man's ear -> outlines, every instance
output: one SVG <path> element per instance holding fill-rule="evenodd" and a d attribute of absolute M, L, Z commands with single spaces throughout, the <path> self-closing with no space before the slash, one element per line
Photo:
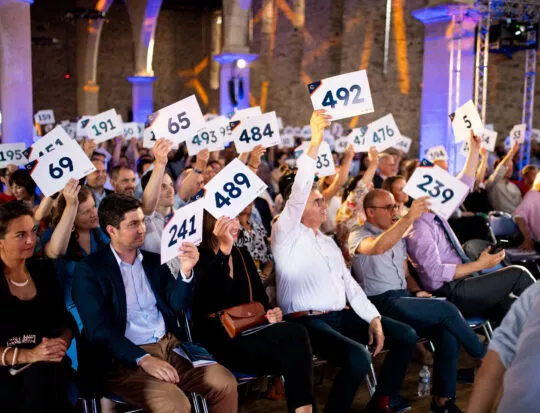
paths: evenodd
<path fill-rule="evenodd" d="M 116 236 L 118 229 L 111 225 L 107 225 L 106 227 L 106 231 L 110 238 L 112 239 L 113 235 Z"/>

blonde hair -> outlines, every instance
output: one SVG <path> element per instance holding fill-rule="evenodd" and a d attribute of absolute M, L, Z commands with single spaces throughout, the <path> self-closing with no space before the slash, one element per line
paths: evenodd
<path fill-rule="evenodd" d="M 535 190 L 540 191 L 540 171 L 536 176 L 532 186 L 532 189 Z"/>

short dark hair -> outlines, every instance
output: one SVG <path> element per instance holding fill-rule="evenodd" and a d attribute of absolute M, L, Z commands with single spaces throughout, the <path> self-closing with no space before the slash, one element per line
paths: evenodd
<path fill-rule="evenodd" d="M 121 223 L 124 219 L 125 213 L 141 208 L 141 202 L 135 198 L 129 195 L 113 193 L 106 196 L 101 202 L 98 209 L 98 216 L 101 229 L 107 234 L 106 226 L 110 225 L 118 229 Z"/>
<path fill-rule="evenodd" d="M 141 186 L 143 190 L 144 191 L 146 187 L 147 186 L 153 172 L 153 170 L 151 171 L 146 172 L 141 179 Z M 164 175 L 168 175 L 167 174 L 170 176 L 171 175 L 167 173 L 169 172 L 165 172 Z M 172 176 L 171 179 L 172 181 Z"/>
<path fill-rule="evenodd" d="M 27 215 L 33 217 L 33 211 L 21 201 L 12 201 L 6 203 L 0 204 L 0 239 L 3 239 L 6 235 L 8 226 L 10 221 L 19 217 Z"/>
<path fill-rule="evenodd" d="M 140 158 L 137 164 L 137 173 L 139 176 L 140 178 L 143 173 L 144 166 L 149 165 L 147 164 L 152 164 L 153 162 L 151 159 L 147 158 Z"/>
<path fill-rule="evenodd" d="M 363 201 L 363 208 L 365 213 L 366 209 L 374 206 L 374 200 L 378 197 L 389 193 L 390 192 L 383 189 L 373 189 L 366 194 Z"/>
<path fill-rule="evenodd" d="M 117 180 L 121 170 L 127 170 L 132 171 L 132 169 L 123 165 L 116 165 L 118 166 L 113 167 L 110 172 L 110 180 L 113 181 Z"/>
<path fill-rule="evenodd" d="M 25 169 L 19 169 L 14 171 L 10 178 L 10 185 L 16 184 L 17 185 L 25 188 L 30 195 L 34 195 L 36 190 L 37 185 L 32 178 L 29 172 Z"/>

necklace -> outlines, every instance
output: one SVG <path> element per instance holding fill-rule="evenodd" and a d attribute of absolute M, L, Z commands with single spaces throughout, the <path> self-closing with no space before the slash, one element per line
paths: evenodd
<path fill-rule="evenodd" d="M 10 283 L 17 287 L 21 287 L 20 288 L 27 286 L 30 280 L 27 277 L 26 281 L 22 282 L 23 283 L 16 282 L 11 279 L 9 279 Z"/>

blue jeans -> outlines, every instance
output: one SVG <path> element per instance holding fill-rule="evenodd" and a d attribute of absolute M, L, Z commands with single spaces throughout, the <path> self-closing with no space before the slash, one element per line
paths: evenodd
<path fill-rule="evenodd" d="M 306 316 L 293 319 L 305 325 L 309 332 L 314 355 L 329 361 L 342 368 L 335 378 L 324 412 L 328 413 L 349 412 L 357 390 L 370 368 L 371 356 L 365 345 L 369 342 L 368 334 L 369 324 L 361 318 L 352 310 L 343 310 L 317 316 Z M 385 346 L 389 351 L 384 361 L 379 377 L 376 393 L 380 395 L 394 396 L 398 394 L 404 378 L 418 338 L 416 334 L 412 328 L 402 323 L 382 316 L 381 322 L 385 336 Z"/>
<path fill-rule="evenodd" d="M 418 334 L 432 341 L 436 350 L 434 356 L 433 395 L 444 397 L 455 397 L 459 348 L 461 343 L 471 357 L 480 358 L 485 355 L 485 347 L 463 317 L 457 307 L 449 302 L 435 299 L 413 298 L 407 290 L 391 290 L 379 295 L 369 297 L 381 314 L 394 319 L 408 324 L 415 329 Z"/>

